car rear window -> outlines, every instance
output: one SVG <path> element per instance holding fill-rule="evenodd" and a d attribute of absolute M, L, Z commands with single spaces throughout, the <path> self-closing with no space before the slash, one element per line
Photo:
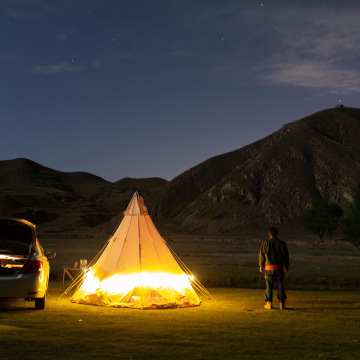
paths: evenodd
<path fill-rule="evenodd" d="M 22 223 L 18 223 L 9 221 L 8 222 L 4 221 L 5 222 L 0 222 L 0 240 L 10 241 L 9 240 L 27 244 L 27 245 L 31 245 L 33 241 L 33 236 L 32 229 L 28 226 Z"/>

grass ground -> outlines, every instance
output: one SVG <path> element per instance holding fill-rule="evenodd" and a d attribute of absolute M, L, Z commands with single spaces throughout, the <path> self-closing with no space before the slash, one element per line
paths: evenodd
<path fill-rule="evenodd" d="M 199 307 L 182 309 L 160 310 L 133 310 L 72 304 L 67 297 L 59 297 L 61 293 L 61 282 L 51 282 L 46 311 L 33 311 L 34 303 L 26 303 L 22 300 L 0 302 L 0 329 L 1 359 L 179 359 L 264 359 L 269 360 L 294 359 L 359 359 L 360 349 L 360 298 L 358 292 L 309 291 L 288 291 L 288 310 L 282 311 L 276 309 L 268 311 L 263 308 L 263 289 L 227 289 L 221 288 L 209 289 L 216 300 L 204 301 Z"/>
<path fill-rule="evenodd" d="M 166 241 L 199 280 L 207 287 L 224 287 L 263 288 L 264 280 L 258 269 L 258 253 L 263 237 L 249 237 L 244 239 L 230 238 L 218 238 L 212 239 L 193 236 L 178 238 L 172 236 Z M 306 239 L 290 237 L 286 237 L 290 254 L 290 271 L 286 276 L 286 285 L 288 289 L 301 290 L 360 290 L 359 266 L 360 260 L 360 252 L 353 247 L 343 243 L 326 243 L 318 247 L 313 238 Z M 64 266 L 70 267 L 81 258 L 92 259 L 102 247 L 107 238 L 107 234 L 88 234 L 90 236 L 79 238 L 40 239 L 46 250 L 53 250 L 57 252 L 56 258 L 51 260 L 52 280 L 61 280 Z"/>

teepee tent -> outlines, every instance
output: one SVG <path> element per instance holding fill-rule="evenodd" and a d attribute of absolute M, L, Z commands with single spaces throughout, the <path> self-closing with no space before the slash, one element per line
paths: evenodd
<path fill-rule="evenodd" d="M 196 306 L 200 304 L 199 294 L 209 295 L 205 288 L 199 283 L 171 249 L 160 235 L 150 217 L 142 198 L 135 192 L 125 212 L 120 224 L 98 255 L 90 264 L 83 276 L 72 285 L 78 286 L 70 301 L 77 303 L 146 309 L 157 308 Z"/>

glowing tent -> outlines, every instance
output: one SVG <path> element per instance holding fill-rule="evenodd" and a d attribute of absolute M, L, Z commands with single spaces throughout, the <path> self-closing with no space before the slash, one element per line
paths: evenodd
<path fill-rule="evenodd" d="M 71 301 L 76 303 L 145 309 L 159 308 L 196 306 L 200 304 L 200 299 L 198 293 L 209 295 L 205 288 L 199 283 L 167 244 L 158 232 L 149 215 L 142 198 L 136 191 L 125 212 L 123 220 L 97 256 L 90 264 L 83 276 L 76 281 L 78 288 L 71 297 Z"/>

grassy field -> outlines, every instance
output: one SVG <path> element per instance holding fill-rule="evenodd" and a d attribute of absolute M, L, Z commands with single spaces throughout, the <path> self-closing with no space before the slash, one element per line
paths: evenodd
<path fill-rule="evenodd" d="M 311 239 L 286 238 L 290 252 L 291 264 L 290 272 L 286 276 L 286 286 L 288 294 L 288 310 L 265 310 L 263 297 L 264 279 L 258 270 L 258 251 L 262 238 L 204 238 L 192 236 L 166 238 L 169 244 L 202 283 L 208 287 L 215 300 L 205 301 L 197 308 L 162 310 L 131 310 L 71 304 L 67 296 L 61 296 L 63 267 L 70 267 L 81 258 L 92 259 L 102 247 L 108 236 L 89 232 L 88 236 L 60 235 L 41 238 L 44 249 L 57 251 L 57 257 L 51 260 L 51 280 L 46 311 L 33 311 L 34 304 L 21 300 L 0 302 L 0 329 L 1 359 L 215 359 L 343 359 L 358 359 L 360 355 L 360 305 L 359 252 L 344 243 L 333 243 L 319 246 Z"/>
<path fill-rule="evenodd" d="M 203 284 L 208 287 L 264 288 L 264 279 L 258 268 L 258 252 L 264 236 L 255 236 L 243 238 L 216 238 L 189 236 L 165 237 L 170 246 Z M 287 236 L 283 239 L 288 243 L 291 264 L 290 271 L 286 276 L 286 288 L 296 290 L 360 290 L 360 252 L 346 243 L 325 242 L 320 247 L 311 236 L 307 238 Z M 40 239 L 45 249 L 57 251 L 57 257 L 51 261 L 52 272 L 51 276 L 52 280 L 61 280 L 64 266 L 70 267 L 81 258 L 92 259 L 102 247 L 107 238 L 108 234 L 89 233 L 88 237 L 75 238 L 72 234 L 68 237 Z"/>
<path fill-rule="evenodd" d="M 61 293 L 61 282 L 51 282 L 46 311 L 33 311 L 34 303 L 27 303 L 22 300 L 0 302 L 0 329 L 1 359 L 189 359 L 265 359 L 269 360 L 294 359 L 359 359 L 360 349 L 360 297 L 358 292 L 306 291 L 288 291 L 288 310 L 282 311 L 275 309 L 269 311 L 263 308 L 263 289 L 227 289 L 221 288 L 209 289 L 216 300 L 204 301 L 199 307 L 182 309 L 160 310 L 136 310 L 111 308 L 72 304 L 67 297 L 59 297 Z"/>

